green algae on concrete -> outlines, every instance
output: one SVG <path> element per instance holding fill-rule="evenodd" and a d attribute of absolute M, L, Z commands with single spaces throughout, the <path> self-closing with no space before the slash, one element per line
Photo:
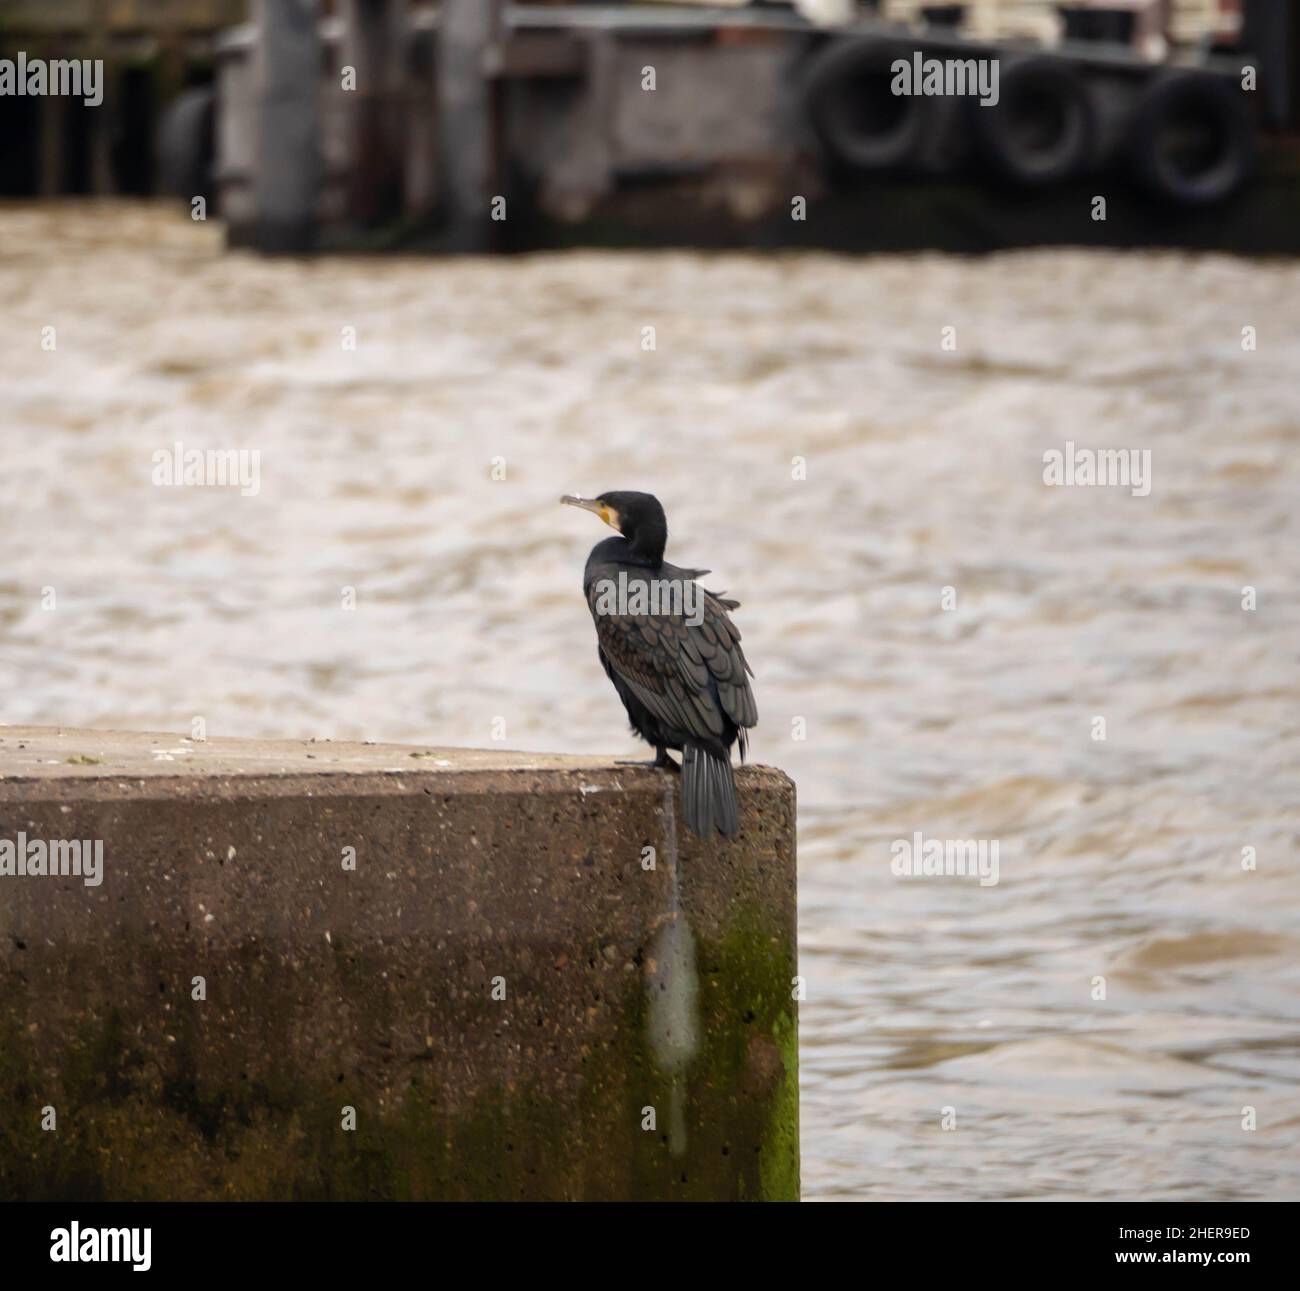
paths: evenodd
<path fill-rule="evenodd" d="M 347 745 L 200 746 L 169 776 L 100 733 L 65 732 L 56 743 L 90 750 L 100 764 L 41 763 L 51 737 L 0 728 L 0 836 L 103 838 L 105 880 L 97 890 L 71 880 L 0 879 L 0 1197 L 78 1199 L 797 1198 L 799 1192 L 793 785 L 767 768 L 740 771 L 743 835 L 733 845 L 681 837 L 676 866 L 642 867 L 643 848 L 662 846 L 664 783 L 659 774 L 585 762 L 440 751 L 431 760 L 365 745 L 352 769 Z M 690 934 L 692 1043 L 679 1052 L 654 1043 L 651 996 L 664 982 L 655 955 L 668 925 Z M 55 1108 L 57 1128 L 41 1129 L 44 1107 Z M 356 849 L 356 870 L 340 865 L 343 848 Z"/>

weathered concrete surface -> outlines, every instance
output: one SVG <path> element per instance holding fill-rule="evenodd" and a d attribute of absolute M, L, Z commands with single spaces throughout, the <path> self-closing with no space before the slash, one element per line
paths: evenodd
<path fill-rule="evenodd" d="M 742 836 L 704 845 L 676 825 L 676 778 L 599 761 L 523 754 L 305 742 L 189 741 L 178 736 L 0 727 L 0 861 L 6 840 L 102 839 L 103 883 L 36 874 L 0 876 L 0 1198 L 794 1198 L 798 1192 L 794 785 L 773 768 L 741 769 Z M 41 1130 L 43 1108 L 55 1108 L 57 1129 Z M 356 1109 L 356 1131 L 341 1128 L 347 1106 Z"/>

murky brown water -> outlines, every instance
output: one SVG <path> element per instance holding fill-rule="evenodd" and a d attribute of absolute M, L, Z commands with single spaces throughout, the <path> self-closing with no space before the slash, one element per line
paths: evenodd
<path fill-rule="evenodd" d="M 578 580 L 596 523 L 556 504 L 560 492 L 647 487 L 666 501 L 678 562 L 704 564 L 738 597 L 762 715 L 754 751 L 794 775 L 800 790 L 804 1179 L 810 1197 L 1294 1197 L 1300 1194 L 1300 608 L 1300 411 L 1300 266 L 1205 257 L 1046 252 L 992 258 L 580 254 L 485 262 L 331 260 L 272 264 L 221 253 L 220 232 L 149 207 L 0 208 L 0 346 L 4 375 L 0 664 L 3 721 L 188 729 L 201 714 L 211 734 L 298 735 L 489 744 L 498 717 L 510 747 L 628 754 L 620 707 L 598 667 Z M 173 444 L 259 450 L 261 494 L 153 487 L 151 456 Z M 1044 487 L 1041 454 L 1066 443 L 1151 450 L 1153 491 Z M 893 877 L 890 844 L 914 833 L 1000 842 L 1000 882 Z M 1258 350 L 1242 352 L 1241 327 L 1257 328 Z M 356 612 L 340 610 L 341 587 L 356 587 Z M 1258 610 L 1242 611 L 1242 586 L 1257 587 Z"/>

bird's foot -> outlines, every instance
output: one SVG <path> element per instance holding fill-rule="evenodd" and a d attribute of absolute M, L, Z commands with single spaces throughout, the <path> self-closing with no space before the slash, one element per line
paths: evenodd
<path fill-rule="evenodd" d="M 666 750 L 660 750 L 655 758 L 650 760 L 616 760 L 615 765 L 634 767 L 643 767 L 653 769 L 663 769 L 673 772 L 680 772 L 680 766 L 668 756 Z"/>

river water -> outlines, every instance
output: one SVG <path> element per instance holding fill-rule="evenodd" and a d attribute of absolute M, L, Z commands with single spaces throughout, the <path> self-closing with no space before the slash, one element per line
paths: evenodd
<path fill-rule="evenodd" d="M 220 229 L 147 204 L 0 207 L 4 563 L 0 568 L 0 688 L 3 722 L 188 730 L 200 715 L 209 734 L 351 738 L 631 754 L 618 700 L 599 670 L 579 575 L 599 525 L 556 502 L 561 493 L 648 488 L 667 504 L 674 561 L 713 567 L 711 583 L 737 596 L 761 714 L 754 755 L 791 773 L 800 789 L 803 1183 L 809 1198 L 1294 1198 L 1300 1194 L 1300 607 L 1300 400 L 1300 265 L 1205 256 L 1044 251 L 987 257 L 579 253 L 496 260 L 336 259 L 269 263 L 223 252 Z M 155 487 L 152 456 L 175 445 L 258 451 L 260 491 Z M 1043 453 L 1067 446 L 1150 451 L 1150 489 L 1045 485 Z M 997 842 L 999 879 L 895 876 L 890 856 L 919 830 L 925 839 Z"/>

